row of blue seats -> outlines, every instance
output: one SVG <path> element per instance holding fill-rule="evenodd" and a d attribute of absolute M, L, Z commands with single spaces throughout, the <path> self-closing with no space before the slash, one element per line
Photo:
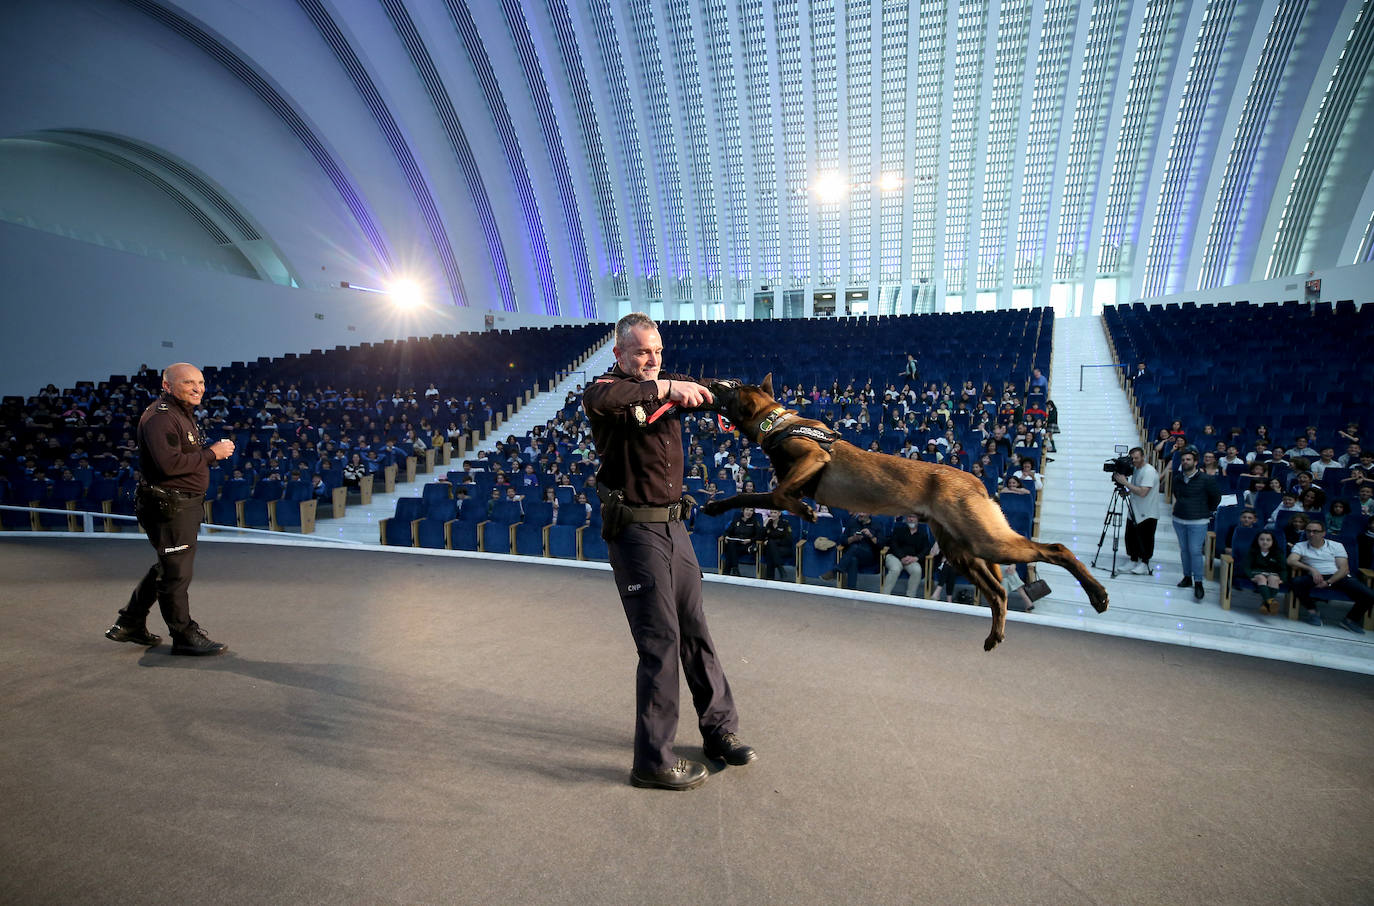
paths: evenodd
<path fill-rule="evenodd" d="M 1273 428 L 1275 440 L 1285 445 L 1309 424 L 1326 425 L 1327 434 L 1371 412 L 1369 399 L 1360 390 L 1367 382 L 1365 362 L 1374 333 L 1374 307 L 1282 305 L 1152 306 L 1137 304 L 1105 308 L 1103 317 L 1120 361 L 1128 365 L 1146 362 L 1146 374 L 1135 381 L 1132 388 L 1145 423 L 1153 428 L 1180 419 L 1194 440 L 1206 423 L 1223 430 L 1237 425 L 1251 431 L 1263 422 Z M 1181 338 L 1207 338 L 1210 348 L 1202 348 Z M 1288 354 L 1288 344 L 1301 336 L 1298 354 Z"/>
<path fill-rule="evenodd" d="M 560 505 L 555 513 L 551 505 L 541 502 L 455 500 L 440 485 L 427 485 L 421 496 L 398 499 L 395 514 L 379 523 L 380 542 L 385 545 L 606 561 L 606 545 L 600 534 L 599 506 Z M 795 580 L 818 580 L 822 574 L 834 571 L 840 552 L 837 545 L 823 551 L 814 544 L 819 537 L 840 543 L 849 512 L 833 507 L 812 524 L 788 512 L 781 515 L 792 527 L 796 547 Z M 691 519 L 691 540 L 701 568 L 719 571 L 723 539 L 735 513 L 711 516 L 697 508 Z M 999 501 L 1012 528 L 1029 538 L 1033 532 L 1034 498 L 1029 495 L 1006 495 Z M 880 515 L 874 517 L 875 533 L 882 537 L 890 534 L 895 519 Z"/>

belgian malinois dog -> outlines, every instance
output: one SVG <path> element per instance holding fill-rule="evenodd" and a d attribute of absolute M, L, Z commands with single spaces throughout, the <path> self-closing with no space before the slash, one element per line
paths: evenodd
<path fill-rule="evenodd" d="M 999 564 L 1047 562 L 1068 570 L 1078 579 L 1098 613 L 1108 608 L 1108 592 L 1064 544 L 1035 542 L 1014 531 L 979 479 L 956 468 L 862 450 L 836 436 L 821 422 L 801 417 L 795 410 L 787 410 L 772 395 L 771 372 L 758 387 L 725 380 L 708 384 L 715 400 L 711 407 L 721 412 L 749 439 L 761 445 L 771 461 L 779 482 L 772 492 L 739 495 L 707 503 L 702 509 L 712 516 L 741 506 L 785 509 L 811 522 L 817 521 L 815 511 L 802 497 L 853 511 L 900 516 L 914 511 L 930 524 L 941 551 L 953 566 L 971 579 L 991 606 L 993 626 L 983 648 L 989 651 L 1004 639 L 1007 604 Z"/>

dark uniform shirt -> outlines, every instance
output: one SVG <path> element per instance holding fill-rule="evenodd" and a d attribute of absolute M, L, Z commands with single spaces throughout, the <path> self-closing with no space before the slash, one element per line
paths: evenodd
<path fill-rule="evenodd" d="M 204 437 L 195 421 L 190 407 L 168 393 L 164 393 L 145 410 L 140 419 L 137 433 L 140 467 L 144 481 L 151 485 L 201 495 L 207 491 L 209 481 L 208 467 L 215 459 L 214 453 L 204 447 Z"/>
<path fill-rule="evenodd" d="M 889 553 L 900 559 L 905 556 L 912 556 L 922 559 L 928 554 L 933 545 L 933 541 L 925 525 L 918 523 L 914 536 L 904 519 L 894 527 L 888 542 Z"/>
<path fill-rule="evenodd" d="M 657 397 L 657 381 L 639 381 L 625 374 L 618 365 L 597 379 L 584 391 L 583 404 L 590 421 L 595 445 L 602 462 L 597 474 L 598 483 L 624 491 L 626 504 L 646 506 L 666 506 L 681 500 L 684 456 L 678 406 L 673 406 L 660 412 L 668 401 Z M 691 377 L 681 374 L 660 374 L 660 380 L 695 382 Z"/>

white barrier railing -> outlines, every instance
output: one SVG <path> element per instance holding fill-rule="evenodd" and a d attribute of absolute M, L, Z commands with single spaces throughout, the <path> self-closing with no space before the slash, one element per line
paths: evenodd
<path fill-rule="evenodd" d="M 137 524 L 137 517 L 123 514 L 89 511 L 7 505 L 0 505 L 0 511 L 20 511 L 30 513 L 45 513 L 69 517 L 78 516 L 82 517 L 82 533 L 95 533 L 94 523 L 95 519 L 110 520 L 118 520 Z M 347 545 L 358 545 L 362 543 L 355 540 L 312 535 L 301 535 L 284 532 L 202 522 L 213 532 L 236 532 L 241 534 L 270 536 L 275 539 L 301 538 L 313 541 L 322 541 Z M 209 534 L 203 530 L 200 534 Z"/>

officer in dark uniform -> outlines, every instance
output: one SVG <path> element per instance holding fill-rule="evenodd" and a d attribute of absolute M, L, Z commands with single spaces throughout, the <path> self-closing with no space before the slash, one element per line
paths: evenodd
<path fill-rule="evenodd" d="M 726 530 L 721 561 L 724 573 L 728 575 L 740 576 L 738 565 L 742 557 L 754 552 L 757 542 L 765 537 L 765 532 L 761 517 L 756 514 L 752 508 L 744 507 Z"/>
<path fill-rule="evenodd" d="M 233 455 L 234 443 L 223 439 L 208 447 L 192 415 L 205 390 L 203 374 L 194 365 L 179 363 L 169 366 L 163 374 L 163 393 L 141 415 L 137 433 L 142 479 L 137 492 L 135 513 L 157 554 L 157 562 L 144 577 L 106 635 L 108 639 L 155 647 L 161 639 L 146 630 L 146 618 L 156 600 L 172 637 L 172 653 L 180 655 L 211 655 L 221 653 L 228 646 L 210 640 L 190 616 L 188 593 L 208 478 L 208 463 Z"/>
<path fill-rule="evenodd" d="M 740 766 L 756 759 L 756 753 L 737 738 L 738 718 L 730 688 L 717 657 L 702 608 L 700 568 L 683 521 L 687 507 L 682 503 L 683 447 L 677 406 L 691 408 L 713 401 L 709 390 L 682 374 L 660 374 L 663 346 L 656 324 L 644 313 L 631 313 L 616 324 L 615 367 L 588 386 L 583 398 L 601 463 L 597 478 L 610 563 L 637 651 L 635 748 L 631 782 L 635 786 L 682 790 L 696 788 L 708 778 L 705 765 L 674 756 L 673 747 L 679 716 L 679 657 L 692 695 L 706 756 Z"/>
<path fill-rule="evenodd" d="M 776 574 L 786 578 L 782 573 L 783 566 L 796 566 L 796 552 L 791 524 L 787 519 L 783 518 L 781 511 L 774 510 L 767 516 L 764 527 L 764 542 L 763 549 L 765 578 L 772 580 Z"/>

